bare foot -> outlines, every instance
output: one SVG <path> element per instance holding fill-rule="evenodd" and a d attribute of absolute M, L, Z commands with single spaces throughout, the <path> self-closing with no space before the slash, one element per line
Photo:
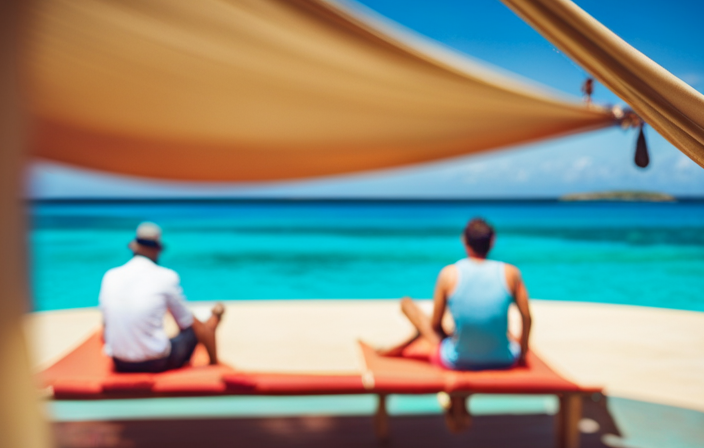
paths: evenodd
<path fill-rule="evenodd" d="M 213 316 L 217 317 L 220 320 L 225 311 L 225 309 L 224 305 L 220 302 L 219 302 L 214 305 L 214 306 L 211 311 Z"/>

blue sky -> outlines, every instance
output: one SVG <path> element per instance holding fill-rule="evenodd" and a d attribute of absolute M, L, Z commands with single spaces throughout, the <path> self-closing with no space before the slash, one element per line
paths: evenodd
<path fill-rule="evenodd" d="M 109 175 L 49 163 L 34 163 L 28 175 L 28 195 L 41 198 L 78 197 L 321 197 L 482 198 L 556 197 L 567 193 L 616 189 L 658 191 L 687 196 L 704 196 L 704 171 L 651 129 L 646 130 L 652 163 L 646 170 L 637 169 L 632 162 L 636 132 L 610 129 L 519 147 L 506 151 L 401 169 L 316 180 L 265 184 L 192 184 L 154 181 Z M 475 58 L 577 97 L 586 73 L 519 18 L 498 0 L 360 0 L 362 4 L 410 29 Z M 704 88 L 704 29 L 701 24 L 704 2 L 679 0 L 663 1 L 616 2 L 600 0 L 576 0 L 577 4 L 632 45 L 701 92 Z M 597 83 L 594 97 L 597 102 L 615 104 L 623 103 L 604 87 Z"/>

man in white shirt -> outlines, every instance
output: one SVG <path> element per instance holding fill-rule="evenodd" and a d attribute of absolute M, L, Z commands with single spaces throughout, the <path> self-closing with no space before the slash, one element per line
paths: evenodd
<path fill-rule="evenodd" d="M 105 347 L 105 352 L 113 358 L 116 370 L 123 372 L 160 372 L 181 367 L 189 361 L 198 342 L 203 343 L 209 355 L 211 364 L 217 364 L 215 332 L 224 311 L 223 305 L 219 303 L 213 308 L 211 317 L 205 322 L 200 322 L 186 306 L 178 274 L 172 270 L 160 266 L 156 263 L 163 248 L 161 241 L 161 229 L 154 223 L 143 223 L 137 229 L 136 238 L 128 245 L 134 254 L 132 259 L 122 266 L 108 270 L 103 279 L 100 292 L 100 307 L 103 314 Z M 162 322 L 168 309 L 181 331 L 176 337 L 169 339 L 164 330 Z"/>

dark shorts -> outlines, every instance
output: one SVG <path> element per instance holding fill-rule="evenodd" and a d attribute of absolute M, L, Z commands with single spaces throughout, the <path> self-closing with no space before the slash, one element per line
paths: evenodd
<path fill-rule="evenodd" d="M 113 358 L 116 371 L 132 373 L 138 372 L 151 373 L 157 373 L 172 369 L 180 368 L 189 361 L 193 353 L 198 342 L 192 327 L 183 330 L 176 336 L 170 340 L 171 344 L 171 351 L 168 357 L 140 362 L 128 362 Z"/>

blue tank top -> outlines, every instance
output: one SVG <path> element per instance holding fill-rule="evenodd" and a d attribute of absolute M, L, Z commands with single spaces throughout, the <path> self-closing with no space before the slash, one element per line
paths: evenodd
<path fill-rule="evenodd" d="M 472 370 L 509 367 L 517 360 L 520 349 L 516 343 L 510 341 L 507 334 L 508 326 L 508 309 L 513 300 L 506 283 L 504 264 L 496 261 L 486 260 L 480 262 L 469 259 L 462 259 L 456 263 L 458 278 L 455 290 L 448 298 L 447 306 L 455 322 L 455 331 L 453 335 L 443 340 L 440 349 L 440 358 L 447 367 L 459 370 Z"/>

